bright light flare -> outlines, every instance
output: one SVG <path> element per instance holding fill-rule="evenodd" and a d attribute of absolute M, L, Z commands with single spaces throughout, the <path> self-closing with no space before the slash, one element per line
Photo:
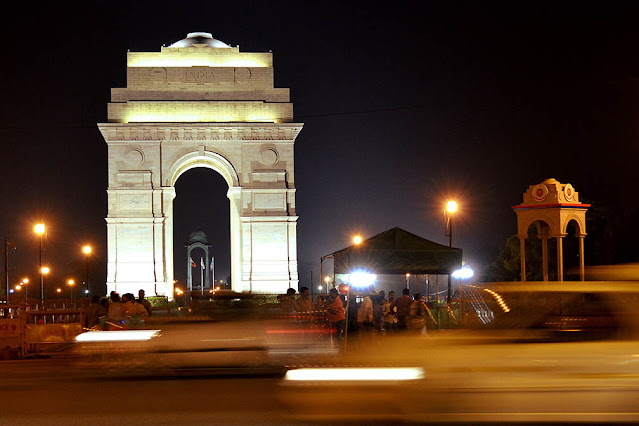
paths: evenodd
<path fill-rule="evenodd" d="M 41 273 L 44 274 L 48 274 L 50 272 L 50 268 L 45 266 L 44 265 L 41 269 Z"/>
<path fill-rule="evenodd" d="M 75 283 L 76 282 L 72 279 L 69 279 L 67 282 L 67 283 L 69 286 L 73 286 Z"/>
<path fill-rule="evenodd" d="M 56 291 L 57 293 L 61 293 L 62 291 L 62 289 L 61 288 L 57 288 Z"/>
<path fill-rule="evenodd" d="M 34 226 L 34 231 L 36 234 L 41 235 L 45 233 L 45 224 L 43 223 L 39 223 Z"/>
<path fill-rule="evenodd" d="M 354 271 L 347 275 L 347 283 L 354 287 L 368 287 L 372 285 L 376 282 L 377 276 L 367 271 L 361 270 L 357 271 Z"/>
<path fill-rule="evenodd" d="M 290 370 L 286 373 L 284 380 L 291 381 L 314 381 L 319 382 L 352 381 L 402 381 L 419 380 L 424 378 L 424 373 L 423 368 L 412 368 L 305 368 Z"/>
<path fill-rule="evenodd" d="M 82 249 L 83 253 L 87 254 L 87 255 L 91 254 L 92 249 L 90 245 L 84 245 Z"/>
<path fill-rule="evenodd" d="M 446 211 L 449 213 L 455 213 L 458 209 L 458 205 L 456 201 L 451 200 L 447 202 L 446 207 Z"/>
<path fill-rule="evenodd" d="M 29 279 L 27 278 L 23 278 L 22 282 L 23 284 L 27 284 L 29 283 Z"/>
<path fill-rule="evenodd" d="M 353 242 L 356 246 L 357 245 L 361 244 L 363 240 L 361 236 L 359 235 L 355 235 L 353 238 Z"/>
<path fill-rule="evenodd" d="M 80 334 L 76 337 L 76 342 L 107 342 L 130 341 L 145 341 L 150 339 L 159 335 L 160 330 L 120 330 L 118 331 L 91 331 Z"/>
<path fill-rule="evenodd" d="M 452 277 L 459 279 L 468 279 L 474 276 L 474 271 L 470 268 L 466 266 L 464 266 L 460 269 L 456 270 L 452 273 Z"/>

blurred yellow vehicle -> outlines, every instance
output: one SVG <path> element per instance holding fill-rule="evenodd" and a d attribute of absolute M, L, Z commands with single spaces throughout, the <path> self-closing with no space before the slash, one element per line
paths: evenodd
<path fill-rule="evenodd" d="M 281 384 L 281 399 L 290 406 L 292 416 L 298 420 L 351 420 L 488 423 L 503 422 L 595 422 L 639 422 L 639 282 L 570 282 L 528 283 L 514 282 L 464 286 L 464 328 L 457 330 L 429 330 L 427 335 L 395 335 L 357 343 L 340 358 L 323 367 L 305 366 L 288 372 Z M 322 401 L 327 404 L 308 403 Z"/>

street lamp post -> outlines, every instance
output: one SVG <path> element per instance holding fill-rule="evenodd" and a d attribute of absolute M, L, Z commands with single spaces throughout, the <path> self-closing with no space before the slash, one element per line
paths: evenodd
<path fill-rule="evenodd" d="M 40 236 L 39 245 L 39 260 L 40 282 L 40 297 L 42 302 L 44 299 L 44 281 L 42 261 L 43 245 L 43 240 L 46 230 L 45 224 L 43 222 L 36 224 L 34 228 L 34 232 Z"/>
<path fill-rule="evenodd" d="M 25 277 L 22 281 L 21 284 L 25 289 L 25 301 L 28 300 L 28 287 L 29 279 Z"/>
<path fill-rule="evenodd" d="M 50 268 L 46 266 L 44 266 L 40 268 L 41 283 L 41 299 L 43 302 L 45 294 L 44 285 L 44 276 L 48 274 L 50 272 Z"/>
<path fill-rule="evenodd" d="M 69 279 L 67 282 L 68 285 L 70 289 L 70 298 L 72 301 L 73 297 L 73 287 L 75 283 L 74 279 Z"/>
<path fill-rule="evenodd" d="M 449 247 L 452 247 L 452 235 L 453 219 L 453 215 L 457 212 L 458 208 L 457 202 L 453 200 L 449 200 L 446 205 L 445 212 L 446 210 L 446 234 L 449 238 Z M 451 304 L 450 303 L 451 299 L 452 287 L 452 280 L 450 272 L 448 275 L 447 303 Z"/>
<path fill-rule="evenodd" d="M 86 285 L 85 294 L 88 294 L 89 290 L 89 260 L 92 250 L 91 246 L 89 245 L 85 245 L 82 249 L 86 257 Z"/>

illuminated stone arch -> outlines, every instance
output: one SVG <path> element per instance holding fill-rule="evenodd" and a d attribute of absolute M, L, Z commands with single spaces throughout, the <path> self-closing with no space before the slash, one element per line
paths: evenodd
<path fill-rule="evenodd" d="M 113 89 L 108 109 L 108 122 L 97 125 L 108 145 L 107 291 L 134 292 L 142 288 L 148 293 L 173 297 L 173 205 L 176 181 L 185 172 L 193 168 L 202 167 L 213 169 L 221 175 L 229 186 L 231 249 L 231 282 L 233 290 L 266 293 L 282 293 L 298 284 L 296 232 L 297 219 L 295 202 L 294 143 L 303 125 L 293 122 L 293 107 L 288 89 L 275 88 L 272 53 L 246 53 L 217 40 L 207 33 L 190 33 L 187 38 L 155 52 L 127 52 L 127 87 Z"/>
<path fill-rule="evenodd" d="M 567 229 L 570 223 L 571 222 L 575 222 L 576 226 L 576 237 L 585 237 L 586 235 L 585 229 L 586 229 L 585 219 L 585 215 L 582 216 L 573 214 L 568 216 L 564 218 L 562 226 L 562 234 L 567 234 Z"/>
<path fill-rule="evenodd" d="M 212 169 L 222 176 L 230 188 L 236 187 L 240 186 L 239 178 L 235 169 L 229 160 L 217 153 L 203 150 L 199 150 L 184 154 L 172 163 L 166 175 L 167 179 L 163 184 L 166 186 L 174 186 L 180 176 L 187 171 L 196 168 L 202 167 Z"/>
<path fill-rule="evenodd" d="M 563 184 L 552 178 L 535 185 L 531 185 L 524 194 L 522 203 L 512 207 L 517 216 L 518 228 L 518 236 L 520 240 L 521 272 L 521 280 L 526 281 L 525 254 L 525 242 L 529 226 L 537 221 L 541 221 L 547 225 L 541 227 L 543 280 L 548 281 L 547 238 L 555 238 L 557 243 L 557 275 L 559 281 L 563 281 L 563 249 L 562 240 L 567 234 L 566 230 L 569 222 L 575 221 L 578 227 L 580 270 L 580 278 L 583 282 L 585 276 L 584 253 L 584 239 L 586 235 L 585 214 L 590 205 L 579 203 L 579 195 L 570 184 Z"/>

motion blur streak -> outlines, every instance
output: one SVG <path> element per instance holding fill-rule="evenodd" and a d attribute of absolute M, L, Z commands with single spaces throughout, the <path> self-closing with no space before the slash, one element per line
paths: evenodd
<path fill-rule="evenodd" d="M 81 342 L 105 342 L 128 341 L 142 341 L 149 340 L 159 334 L 160 330 L 124 330 L 120 331 L 92 331 L 80 334 L 76 337 L 76 341 Z"/>
<path fill-rule="evenodd" d="M 420 368 L 304 368 L 288 371 L 285 376 L 285 380 L 294 381 L 397 381 L 418 380 L 424 378 L 424 371 Z"/>

